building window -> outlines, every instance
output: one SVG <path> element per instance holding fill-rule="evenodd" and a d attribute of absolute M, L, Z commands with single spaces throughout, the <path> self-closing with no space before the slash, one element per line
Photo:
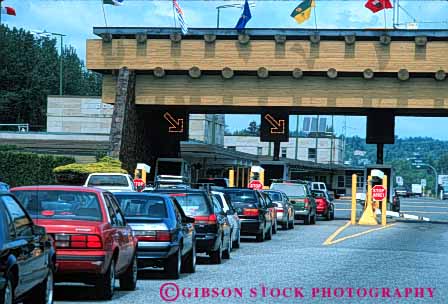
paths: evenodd
<path fill-rule="evenodd" d="M 236 151 L 236 146 L 228 146 L 227 149 L 232 151 Z"/>
<path fill-rule="evenodd" d="M 337 179 L 337 184 L 338 188 L 345 188 L 345 176 L 338 176 Z"/>
<path fill-rule="evenodd" d="M 357 176 L 357 188 L 364 188 L 364 176 Z"/>
<path fill-rule="evenodd" d="M 317 153 L 316 152 L 316 148 L 308 148 L 308 159 L 311 160 L 316 160 Z"/>
<path fill-rule="evenodd" d="M 262 155 L 263 149 L 262 147 L 257 147 L 257 155 Z"/>
<path fill-rule="evenodd" d="M 281 150 L 281 157 L 286 158 L 287 156 L 287 148 L 286 147 L 282 147 Z"/>

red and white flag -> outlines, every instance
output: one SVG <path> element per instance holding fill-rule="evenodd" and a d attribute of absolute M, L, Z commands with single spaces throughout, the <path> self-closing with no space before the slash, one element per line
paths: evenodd
<path fill-rule="evenodd" d="M 365 5 L 365 7 L 369 9 L 374 13 L 376 13 L 384 9 L 388 9 L 393 8 L 392 4 L 391 4 L 390 0 L 368 0 Z"/>
<path fill-rule="evenodd" d="M 6 6 L 4 7 L 2 7 L 0 13 L 3 14 L 9 15 L 16 16 L 16 12 L 15 12 L 14 8 Z"/>

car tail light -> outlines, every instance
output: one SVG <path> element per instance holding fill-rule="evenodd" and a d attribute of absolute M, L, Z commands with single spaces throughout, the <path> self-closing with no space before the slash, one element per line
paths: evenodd
<path fill-rule="evenodd" d="M 281 208 L 276 208 L 277 213 L 282 213 L 285 211 Z"/>
<path fill-rule="evenodd" d="M 100 249 L 103 247 L 101 237 L 97 235 L 83 235 L 85 234 L 79 235 L 61 234 L 57 234 L 54 236 L 56 248 L 62 248 L 85 249 Z"/>
<path fill-rule="evenodd" d="M 133 232 L 137 238 L 138 241 L 142 241 L 161 242 L 167 242 L 171 241 L 171 235 L 170 231 L 141 231 L 137 230 Z"/>
<path fill-rule="evenodd" d="M 308 206 L 310 202 L 308 198 L 305 198 L 304 201 L 305 208 L 308 208 Z"/>
<path fill-rule="evenodd" d="M 259 210 L 255 208 L 244 208 L 243 211 L 243 215 L 246 216 L 258 216 L 259 214 Z"/>
<path fill-rule="evenodd" d="M 216 214 L 212 214 L 208 216 L 195 216 L 195 224 L 200 224 L 213 225 L 217 223 L 217 219 Z"/>

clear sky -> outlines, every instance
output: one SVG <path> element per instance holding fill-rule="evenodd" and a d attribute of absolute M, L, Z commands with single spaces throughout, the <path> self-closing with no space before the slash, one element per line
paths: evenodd
<path fill-rule="evenodd" d="M 92 34 L 92 26 L 104 26 L 105 22 L 102 9 L 102 0 L 4 0 L 1 5 L 14 7 L 17 13 L 16 17 L 2 15 L 2 23 L 31 30 L 44 30 L 68 35 L 64 42 L 75 47 L 80 57 L 85 60 L 85 39 L 96 37 Z M 364 7 L 365 0 L 316 0 L 316 7 L 310 19 L 299 26 L 289 14 L 302 1 L 277 1 L 255 0 L 255 7 L 251 8 L 252 18 L 246 27 L 287 28 L 314 28 L 316 23 L 319 28 L 373 28 L 384 27 L 385 19 L 388 27 L 392 26 L 392 10 L 386 11 L 386 16 L 382 13 L 374 14 Z M 151 0 L 124 0 L 124 6 L 105 6 L 106 16 L 108 26 L 173 26 L 172 0 L 157 1 Z M 400 22 L 405 23 L 418 21 L 418 28 L 448 28 L 448 1 L 428 0 L 400 0 Z M 396 122 L 396 134 L 401 137 L 418 136 L 428 136 L 448 140 L 448 118 L 400 118 Z M 231 3 L 240 3 L 244 1 L 182 0 L 178 1 L 184 12 L 184 16 L 189 27 L 216 27 L 216 6 Z M 347 135 L 365 136 L 365 117 L 339 117 L 335 119 L 335 131 L 345 129 Z M 220 26 L 233 28 L 241 13 L 241 9 L 235 8 L 221 9 Z M 227 123 L 231 129 L 240 129 L 248 125 L 249 121 L 258 118 L 246 116 L 227 116 Z M 291 126 L 295 126 L 295 122 L 291 120 Z"/>

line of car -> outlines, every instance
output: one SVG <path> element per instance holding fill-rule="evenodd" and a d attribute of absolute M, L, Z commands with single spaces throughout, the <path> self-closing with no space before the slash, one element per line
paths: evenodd
<path fill-rule="evenodd" d="M 281 226 L 284 230 L 293 229 L 295 220 L 303 219 L 306 224 L 314 224 L 317 216 L 322 214 L 329 220 L 334 217 L 334 207 L 325 191 L 312 191 L 306 182 L 273 183 L 270 190 L 260 191 L 249 189 L 214 187 L 209 186 L 198 189 L 183 185 L 170 185 L 156 188 L 148 192 L 111 192 L 105 189 L 89 187 L 55 186 L 33 186 L 13 188 L 8 192 L 0 193 L 0 215 L 2 219 L 0 227 L 0 302 L 9 304 L 19 300 L 29 303 L 53 303 L 53 282 L 77 282 L 94 285 L 99 299 L 112 299 L 117 278 L 122 290 L 132 290 L 136 288 L 138 271 L 150 268 L 162 268 L 165 275 L 173 279 L 179 278 L 181 273 L 195 273 L 197 254 L 206 253 L 211 263 L 220 264 L 223 259 L 229 259 L 233 250 L 241 246 L 241 236 L 253 236 L 260 242 L 271 239 Z"/>

